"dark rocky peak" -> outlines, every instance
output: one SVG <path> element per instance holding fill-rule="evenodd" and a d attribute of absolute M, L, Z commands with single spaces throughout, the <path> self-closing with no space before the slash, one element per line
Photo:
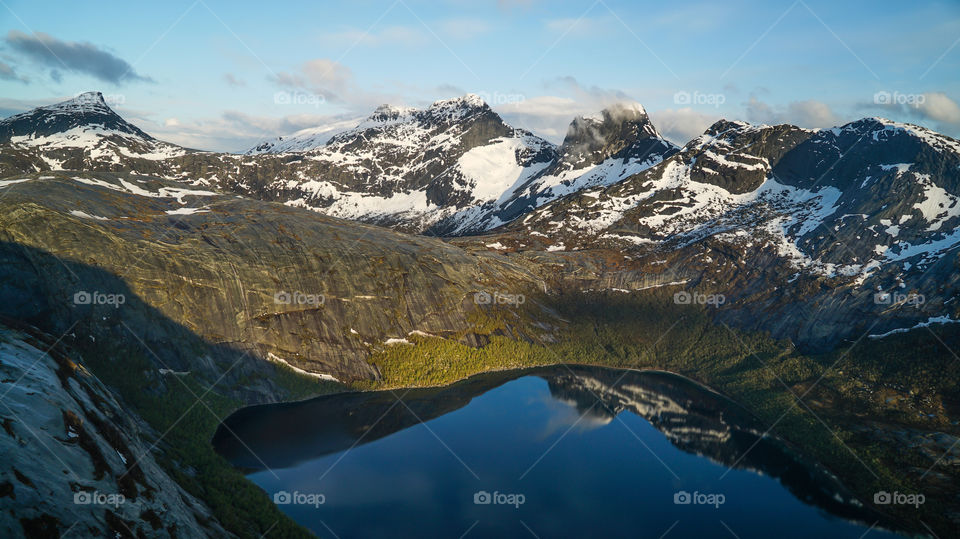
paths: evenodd
<path fill-rule="evenodd" d="M 704 133 L 704 135 L 715 137 L 725 134 L 736 134 L 754 126 L 745 121 L 721 119 L 710 126 Z"/>
<path fill-rule="evenodd" d="M 438 100 L 425 109 L 387 104 L 379 105 L 363 124 L 381 124 L 399 121 L 415 121 L 423 123 L 451 123 L 463 120 L 477 114 L 492 113 L 492 109 L 484 102 L 482 98 L 474 94 L 467 94 L 460 97 L 443 100 Z"/>
<path fill-rule="evenodd" d="M 660 134 L 652 123 L 643 107 L 637 103 L 621 103 L 608 107 L 596 115 L 576 117 L 571 123 L 561 146 L 561 167 L 576 168 L 597 164 L 610 157 L 621 157 L 625 159 L 651 153 L 655 151 L 661 154 L 676 152 L 676 147 L 662 138 Z"/>
<path fill-rule="evenodd" d="M 78 127 L 89 127 L 98 128 L 105 132 L 117 132 L 128 135 L 132 135 L 152 141 L 150 136 L 115 113 L 105 102 L 100 92 L 85 92 L 72 99 L 51 105 L 39 107 L 27 112 L 12 116 L 0 122 L 0 142 L 8 142 L 13 137 L 45 137 L 68 131 Z"/>
<path fill-rule="evenodd" d="M 563 147 L 577 151 L 594 151 L 605 146 L 617 143 L 628 144 L 640 138 L 659 136 L 642 106 L 635 103 L 628 104 L 618 104 L 602 110 L 599 114 L 590 116 L 579 116 L 572 121 L 563 142 Z"/>

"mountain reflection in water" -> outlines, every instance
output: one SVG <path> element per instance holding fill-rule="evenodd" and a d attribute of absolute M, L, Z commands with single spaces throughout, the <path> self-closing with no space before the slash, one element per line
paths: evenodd
<path fill-rule="evenodd" d="M 393 434 L 411 430 L 422 422 L 462 415 L 456 425 L 428 428 L 421 442 L 400 444 L 396 451 L 408 451 L 446 440 L 470 440 L 470 436 L 511 440 L 519 449 L 491 458 L 489 467 L 506 460 L 522 460 L 523 446 L 538 446 L 528 453 L 547 460 L 551 448 L 571 439 L 607 429 L 621 434 L 623 447 L 603 447 L 602 451 L 628 451 L 644 457 L 654 456 L 663 466 L 633 472 L 644 478 L 659 474 L 666 489 L 684 490 L 686 475 L 704 475 L 705 464 L 673 470 L 654 448 L 650 433 L 640 432 L 630 414 L 642 418 L 669 440 L 673 447 L 728 469 L 747 470 L 778 480 L 795 498 L 826 513 L 866 526 L 847 524 L 856 537 L 872 524 L 891 526 L 883 517 L 862 505 L 830 472 L 802 457 L 777 438 L 763 436 L 766 428 L 739 406 L 724 397 L 682 377 L 666 373 L 630 371 L 572 365 L 484 374 L 447 387 L 330 395 L 303 402 L 253 407 L 241 410 L 226 419 L 213 440 L 216 450 L 270 492 L 269 484 L 285 488 L 284 471 L 297 471 L 296 478 L 315 471 L 315 480 L 328 474 L 332 466 L 318 464 L 327 459 L 363 459 L 361 447 L 389 442 Z M 476 486 L 476 479 L 494 472 L 474 472 L 466 462 L 483 462 L 485 457 L 451 442 L 458 449 L 448 448 L 469 471 L 459 489 Z M 548 391 L 537 390 L 538 384 L 516 389 L 504 405 L 488 404 L 487 393 L 506 392 L 524 380 L 545 380 Z M 518 485 L 549 481 L 549 476 L 530 480 L 524 475 L 539 472 L 530 460 L 511 464 L 511 474 L 520 476 Z M 418 488 L 430 490 L 421 480 L 433 470 L 426 456 L 411 456 L 410 472 L 417 476 Z M 589 443 L 581 450 L 583 465 L 589 469 L 591 458 L 602 449 Z M 737 488 L 735 481 L 722 482 L 713 468 L 707 483 L 713 487 Z M 367 474 L 378 464 L 357 462 L 354 477 Z M 612 536 L 628 529 L 614 526 Z M 469 414 L 470 409 L 481 405 L 487 408 Z M 740 535 L 751 536 L 750 530 L 737 530 Z M 352 534 L 333 527 L 339 536 Z M 525 417 L 535 409 L 536 421 Z M 370 495 L 375 497 L 376 486 L 371 484 Z M 668 503 L 666 510 L 681 508 Z M 872 534 L 886 534 L 875 527 Z M 414 461 L 423 458 L 420 468 Z M 822 515 L 828 521 L 838 520 Z"/>

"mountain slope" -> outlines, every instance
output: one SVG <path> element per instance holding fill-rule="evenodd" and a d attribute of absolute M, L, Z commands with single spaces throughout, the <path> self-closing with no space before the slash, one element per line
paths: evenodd
<path fill-rule="evenodd" d="M 758 126 L 722 120 L 660 165 L 613 185 L 585 190 L 538 209 L 505 229 L 499 244 L 509 248 L 544 248 L 556 251 L 599 248 L 625 251 L 637 264 L 664 276 L 663 282 L 703 286 L 727 298 L 718 314 L 740 325 L 768 330 L 816 349 L 830 348 L 842 338 L 856 338 L 867 332 L 874 335 L 926 323 L 952 323 L 960 318 L 952 298 L 958 287 L 956 267 L 960 243 L 960 142 L 919 127 L 878 119 L 866 119 L 828 130 L 807 130 L 788 125 Z"/>
<path fill-rule="evenodd" d="M 329 123 L 314 127 L 303 129 L 288 136 L 280 136 L 262 141 L 244 153 L 246 155 L 270 154 L 308 151 L 325 145 L 333 136 L 356 126 L 364 118 L 348 118 L 344 119 L 338 119 Z"/>
<path fill-rule="evenodd" d="M 0 144 L 4 144 L 0 157 L 0 164 L 7 165 L 13 161 L 21 161 L 19 171 L 32 171 L 55 169 L 83 170 L 87 169 L 118 170 L 131 161 L 156 161 L 184 155 L 188 150 L 155 139 L 119 116 L 105 103 L 100 92 L 87 92 L 67 101 L 35 109 L 0 121 Z"/>
<path fill-rule="evenodd" d="M 505 286 L 520 289 L 534 288 L 536 279 L 530 268 L 495 254 L 473 254 L 436 239 L 403 235 L 390 230 L 332 218 L 314 212 L 198 188 L 185 188 L 180 182 L 130 174 L 60 173 L 33 174 L 0 183 L 0 278 L 1 315 L 39 325 L 51 332 L 66 331 L 74 321 L 99 340 L 129 337 L 120 320 L 134 327 L 161 315 L 183 326 L 168 329 L 156 324 L 144 340 L 159 349 L 169 349 L 161 343 L 181 340 L 183 328 L 224 346 L 241 346 L 250 352 L 251 365 L 272 361 L 344 380 L 378 378 L 378 370 L 365 361 L 372 351 L 419 331 L 476 344 L 487 337 L 477 334 L 475 319 L 485 307 L 473 301 L 475 291 Z M 83 306 L 69 304 L 68 299 L 81 292 L 123 293 L 129 301 L 120 309 L 107 309 L 108 321 L 90 320 Z M 112 280 L 61 265 L 57 260 L 80 260 L 116 277 Z M 172 351 L 162 368 L 191 370 L 191 360 L 179 356 L 187 345 Z"/>

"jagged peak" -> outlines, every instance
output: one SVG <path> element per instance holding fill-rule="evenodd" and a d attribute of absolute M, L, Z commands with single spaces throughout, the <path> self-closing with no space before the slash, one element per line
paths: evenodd
<path fill-rule="evenodd" d="M 438 100 L 431 104 L 430 109 L 471 108 L 486 108 L 487 104 L 481 96 L 473 93 L 468 93 L 462 96 L 443 100 Z"/>
<path fill-rule="evenodd" d="M 720 119 L 710 126 L 707 129 L 704 133 L 706 135 L 715 136 L 733 130 L 738 131 L 755 127 L 759 127 L 741 120 L 736 120 Z"/>
<path fill-rule="evenodd" d="M 78 94 L 73 98 L 54 104 L 38 108 L 45 110 L 67 112 L 75 112 L 82 113 L 91 112 L 116 114 L 106 103 L 102 93 L 98 91 L 89 91 Z"/>
<path fill-rule="evenodd" d="M 584 145 L 593 146 L 604 139 L 610 142 L 611 137 L 634 140 L 647 137 L 663 138 L 649 118 L 644 107 L 639 102 L 619 102 L 608 106 L 596 114 L 575 117 L 569 125 L 564 141 L 564 146 L 576 148 L 580 150 Z"/>
<path fill-rule="evenodd" d="M 92 113 L 117 115 L 106 103 L 101 92 L 97 91 L 90 91 L 78 94 L 74 97 L 66 100 L 49 105 L 41 106 L 31 110 L 11 116 L 5 121 L 15 121 L 21 118 L 28 117 L 37 113 L 77 114 L 88 113 Z"/>
<path fill-rule="evenodd" d="M 419 109 L 412 107 L 385 104 L 379 105 L 368 118 L 368 122 L 378 123 L 395 121 L 405 117 L 413 117 L 425 114 L 431 116 L 462 117 L 477 111 L 490 109 L 483 98 L 476 94 L 468 93 L 463 96 L 435 101 L 427 109 Z"/>
<path fill-rule="evenodd" d="M 368 123 L 382 123 L 396 120 L 402 117 L 409 116 L 416 112 L 416 108 L 387 104 L 380 104 L 361 126 Z"/>

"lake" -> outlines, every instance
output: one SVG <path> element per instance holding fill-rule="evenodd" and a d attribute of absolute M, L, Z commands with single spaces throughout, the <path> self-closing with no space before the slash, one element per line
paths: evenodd
<path fill-rule="evenodd" d="M 226 419 L 213 440 L 216 450 L 270 495 L 285 514 L 322 537 L 365 537 L 832 537 L 894 537 L 885 518 L 854 498 L 834 476 L 775 438 L 762 436 L 767 429 L 735 403 L 689 380 L 671 374 L 564 365 L 546 368 L 486 374 L 443 388 L 337 394 L 302 402 L 244 408 Z"/>

